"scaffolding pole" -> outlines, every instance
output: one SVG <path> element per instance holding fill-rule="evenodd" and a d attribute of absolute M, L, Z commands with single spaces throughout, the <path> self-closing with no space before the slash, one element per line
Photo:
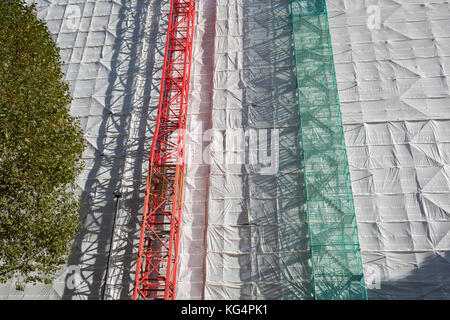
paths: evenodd
<path fill-rule="evenodd" d="M 151 148 L 148 174 L 136 269 L 133 299 L 161 299 L 170 300 L 175 299 L 178 257 L 182 203 L 183 196 L 186 117 L 188 104 L 192 49 L 194 32 L 195 6 L 195 0 L 171 0 L 160 94 L 156 126 Z"/>

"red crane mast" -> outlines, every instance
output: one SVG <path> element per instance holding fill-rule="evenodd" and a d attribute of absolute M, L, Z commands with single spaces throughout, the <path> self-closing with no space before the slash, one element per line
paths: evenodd
<path fill-rule="evenodd" d="M 188 106 L 189 88 L 195 16 L 195 0 L 171 0 L 159 102 L 156 126 L 151 149 L 143 214 L 141 229 L 133 295 L 133 299 L 175 299 L 182 202 L 183 198 L 186 115 Z"/>

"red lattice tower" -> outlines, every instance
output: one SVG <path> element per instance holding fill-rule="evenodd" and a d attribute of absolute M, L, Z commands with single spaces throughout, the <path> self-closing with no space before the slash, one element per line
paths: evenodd
<path fill-rule="evenodd" d="M 171 0 L 166 44 L 156 127 L 150 154 L 150 159 L 137 262 L 133 299 L 174 299 L 176 290 L 177 267 L 184 179 L 184 166 L 186 115 L 188 106 L 189 86 L 194 29 L 195 7 L 195 0 Z"/>

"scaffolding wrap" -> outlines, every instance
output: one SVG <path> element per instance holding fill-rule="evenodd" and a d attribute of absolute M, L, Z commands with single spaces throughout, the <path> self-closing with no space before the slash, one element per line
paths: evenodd
<path fill-rule="evenodd" d="M 291 9 L 296 65 L 301 141 L 302 145 L 307 209 L 308 228 L 311 250 L 313 290 L 315 299 L 366 299 L 366 295 L 350 178 L 339 102 L 325 1 L 321 0 L 291 0 Z"/>
<path fill-rule="evenodd" d="M 330 261 L 330 251 L 321 257 L 318 245 L 331 242 L 342 226 L 332 232 L 322 222 L 343 216 L 313 191 L 314 181 L 322 181 L 327 199 L 347 199 L 347 193 L 334 194 L 337 184 L 328 186 L 325 173 L 336 167 L 328 157 L 340 163 L 343 158 L 330 152 L 343 144 L 338 130 L 340 123 L 323 114 L 337 111 L 335 92 L 321 93 L 334 85 L 326 23 L 330 31 L 336 80 L 358 232 L 358 237 L 368 300 L 450 299 L 450 7 L 447 0 L 326 0 L 326 8 L 306 6 L 315 0 L 196 0 L 194 36 L 186 136 L 182 218 L 177 263 L 176 299 L 313 299 L 310 232 L 312 236 L 316 298 L 348 298 L 346 280 L 332 284 L 334 275 L 362 273 L 358 266 L 350 272 Z M 45 23 L 60 49 L 63 73 L 73 97 L 69 113 L 79 118 L 87 143 L 82 157 L 85 166 L 77 178 L 77 193 L 82 199 L 83 226 L 76 238 L 69 260 L 55 275 L 52 283 L 24 284 L 24 291 L 17 291 L 14 278 L 0 285 L 0 299 L 75 299 L 129 299 L 133 293 L 135 271 L 151 144 L 155 132 L 171 0 L 92 1 L 26 0 L 27 4 L 35 3 L 38 17 Z M 291 2 L 296 11 L 295 26 L 302 123 L 300 129 L 291 12 Z M 251 154 L 259 156 L 259 149 L 265 156 L 276 154 L 278 169 L 270 174 L 258 171 L 272 162 L 250 163 Z M 157 226 L 155 222 L 153 230 L 165 241 L 169 241 L 170 225 Z M 346 263 L 345 247 L 330 247 L 340 262 Z M 149 246 L 144 242 L 141 253 L 141 266 L 144 271 Z M 319 120 L 336 135 L 334 146 L 327 132 L 318 125 Z M 274 154 L 271 134 L 278 131 L 279 148 Z M 354 298 L 362 298 L 364 293 L 356 280 Z M 239 166 L 226 162 L 242 156 L 246 162 Z M 163 280 L 166 275 L 166 261 L 157 266 Z M 145 299 L 157 293 L 162 299 L 165 291 L 145 291 Z M 307 222 L 305 180 L 308 187 L 309 229 Z M 311 168 L 316 161 L 322 161 L 319 174 Z M 303 163 L 300 132 L 303 137 L 306 157 Z M 348 246 L 350 259 L 355 259 L 355 246 Z M 307 112 L 317 106 L 324 105 L 325 111 Z M 353 216 L 349 215 L 348 232 L 352 233 Z M 324 145 L 312 149 L 311 140 Z M 330 277 L 320 279 L 319 275 L 330 271 Z M 156 283 L 148 273 L 147 284 Z M 166 199 L 174 199 L 170 188 Z M 258 137 L 267 135 L 266 144 Z M 307 179 L 303 177 L 305 163 Z"/>
<path fill-rule="evenodd" d="M 151 299 L 155 298 L 174 299 L 176 294 L 176 286 L 182 202 L 183 196 L 186 116 L 188 103 L 195 10 L 195 0 L 171 0 L 162 79 L 156 127 L 151 150 L 143 217 L 141 229 L 133 298 Z"/>

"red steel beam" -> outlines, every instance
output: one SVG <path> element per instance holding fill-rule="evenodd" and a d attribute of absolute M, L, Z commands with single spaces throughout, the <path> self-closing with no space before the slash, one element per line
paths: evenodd
<path fill-rule="evenodd" d="M 161 86 L 156 126 L 150 154 L 149 167 L 136 269 L 133 299 L 163 299 L 170 300 L 175 299 L 182 202 L 183 196 L 186 116 L 188 105 L 190 74 L 194 31 L 195 8 L 196 0 L 171 0 Z"/>

